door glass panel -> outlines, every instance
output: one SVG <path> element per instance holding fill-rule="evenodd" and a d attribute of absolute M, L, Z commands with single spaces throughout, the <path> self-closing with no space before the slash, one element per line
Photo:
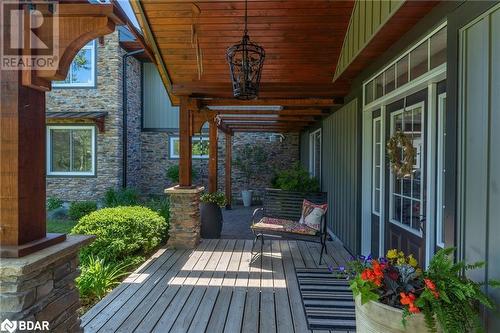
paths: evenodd
<path fill-rule="evenodd" d="M 375 99 L 377 99 L 383 96 L 384 94 L 384 84 L 383 80 L 384 76 L 382 72 L 381 74 L 376 77 L 375 80 Z"/>
<path fill-rule="evenodd" d="M 430 68 L 432 69 L 446 62 L 446 57 L 447 35 L 447 31 L 446 27 L 444 27 L 430 38 Z"/>
<path fill-rule="evenodd" d="M 373 90 L 374 84 L 373 80 L 372 80 L 365 85 L 365 104 L 367 104 L 371 103 L 374 99 L 374 95 Z"/>
<path fill-rule="evenodd" d="M 414 105 L 392 114 L 391 129 L 391 135 L 398 131 L 402 131 L 405 135 L 411 139 L 416 150 L 415 162 L 412 173 L 403 177 L 398 177 L 391 171 L 392 192 L 390 197 L 392 200 L 392 215 L 390 218 L 392 223 L 399 224 L 419 232 L 419 222 L 421 214 L 422 184 L 423 144 L 422 128 L 423 112 L 422 106 Z M 402 149 L 400 158 L 404 158 Z"/>
<path fill-rule="evenodd" d="M 390 67 L 385 71 L 385 94 L 386 94 L 394 90 L 395 88 L 395 67 L 394 65 Z"/>
<path fill-rule="evenodd" d="M 402 86 L 408 82 L 408 55 L 407 55 L 402 58 L 402 59 L 398 61 L 396 65 L 397 71 L 397 80 L 396 84 L 398 88 Z"/>

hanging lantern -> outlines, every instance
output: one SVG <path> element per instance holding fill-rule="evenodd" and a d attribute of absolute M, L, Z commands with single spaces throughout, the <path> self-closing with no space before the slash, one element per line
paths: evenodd
<path fill-rule="evenodd" d="M 243 37 L 241 43 L 229 47 L 226 54 L 226 58 L 229 64 L 234 98 L 248 100 L 258 98 L 259 86 L 265 54 L 265 52 L 263 48 L 257 44 L 250 41 L 247 28 L 247 1 L 245 1 L 245 28 Z"/>

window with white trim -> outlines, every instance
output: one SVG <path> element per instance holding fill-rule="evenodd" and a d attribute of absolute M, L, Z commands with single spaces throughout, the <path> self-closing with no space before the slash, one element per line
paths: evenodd
<path fill-rule="evenodd" d="M 50 176 L 95 176 L 96 154 L 96 137 L 95 126 L 47 126 L 47 174 Z"/>
<path fill-rule="evenodd" d="M 96 59 L 96 41 L 91 41 L 80 50 L 71 63 L 66 79 L 62 81 L 53 81 L 53 87 L 61 88 L 70 87 L 95 87 Z"/>
<path fill-rule="evenodd" d="M 372 198 L 372 212 L 377 215 L 380 215 L 381 205 L 381 186 L 382 164 L 382 152 L 383 154 L 382 144 L 381 117 L 376 117 L 378 118 L 373 119 L 373 178 L 372 191 L 373 189 Z"/>
<path fill-rule="evenodd" d="M 192 158 L 197 159 L 209 159 L 209 140 L 208 136 L 193 136 L 192 139 Z M 170 137 L 169 151 L 169 155 L 171 159 L 179 159 L 179 145 L 180 141 L 178 135 Z"/>
<path fill-rule="evenodd" d="M 321 129 L 318 129 L 310 134 L 310 146 L 309 171 L 311 175 L 319 180 L 321 177 Z"/>

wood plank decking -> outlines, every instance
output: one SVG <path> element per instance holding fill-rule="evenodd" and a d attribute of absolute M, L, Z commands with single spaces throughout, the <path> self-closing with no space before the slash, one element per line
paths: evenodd
<path fill-rule="evenodd" d="M 320 244 L 288 240 L 265 240 L 262 254 L 252 254 L 252 240 L 221 239 L 217 240 L 205 240 L 194 250 L 175 250 L 161 249 L 81 318 L 85 332 L 196 332 L 309 332 L 303 308 L 294 267 L 309 268 L 318 267 Z M 324 256 L 325 262 L 322 266 L 333 265 L 344 265 L 350 256 L 338 241 L 328 242 L 328 255 Z M 260 250 L 260 243 L 256 243 L 256 251 Z"/>

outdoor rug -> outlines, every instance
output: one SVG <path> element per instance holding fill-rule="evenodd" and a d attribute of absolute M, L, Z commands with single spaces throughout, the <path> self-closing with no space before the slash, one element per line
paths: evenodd
<path fill-rule="evenodd" d="M 315 269 L 301 269 L 297 268 L 296 273 L 304 307 L 309 327 L 312 330 L 329 330 L 347 332 L 356 332 L 355 319 L 355 306 L 352 293 L 345 278 L 339 278 L 326 269 L 319 268 Z"/>

